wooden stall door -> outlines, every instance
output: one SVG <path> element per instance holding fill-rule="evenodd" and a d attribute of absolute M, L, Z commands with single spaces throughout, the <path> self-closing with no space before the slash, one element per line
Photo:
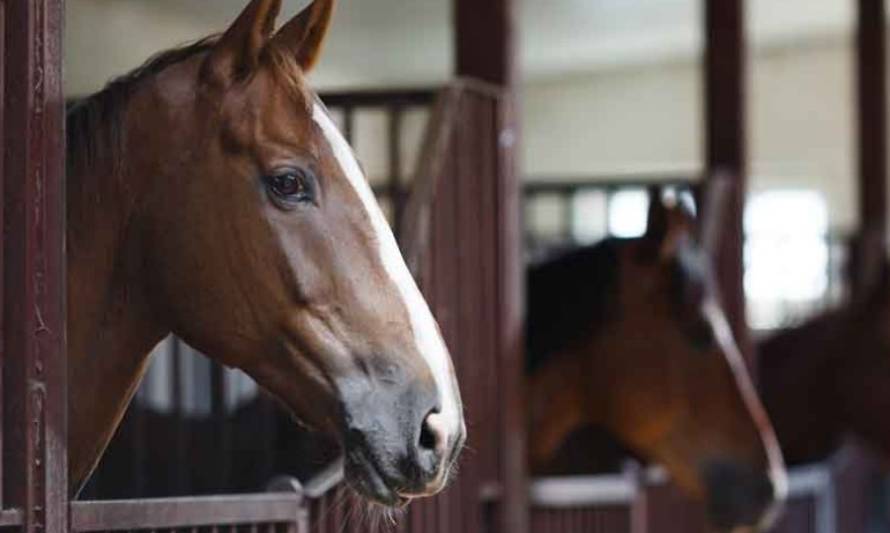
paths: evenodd
<path fill-rule="evenodd" d="M 65 532 L 67 527 L 66 409 L 64 224 L 64 130 L 61 67 L 62 0 L 0 0 L 0 133 L 3 149 L 0 153 L 2 240 L 0 251 L 2 329 L 0 333 L 0 360 L 2 367 L 2 486 L 0 526 L 16 526 L 27 532 Z"/>
<path fill-rule="evenodd" d="M 485 533 L 499 529 L 504 501 L 506 455 L 503 440 L 509 428 L 506 418 L 510 407 L 504 400 L 504 381 L 510 372 L 520 372 L 507 364 L 507 347 L 503 345 L 505 321 L 502 288 L 505 264 L 502 249 L 505 237 L 498 218 L 503 208 L 505 168 L 498 133 L 503 126 L 503 107 L 505 103 L 500 90 L 474 83 L 455 89 L 458 93 L 446 156 L 440 169 L 430 210 L 429 242 L 421 264 L 421 284 L 451 350 L 465 405 L 469 439 L 455 486 L 442 497 L 420 508 L 413 532 Z M 429 514 L 437 515 L 438 526 L 421 525 Z"/>

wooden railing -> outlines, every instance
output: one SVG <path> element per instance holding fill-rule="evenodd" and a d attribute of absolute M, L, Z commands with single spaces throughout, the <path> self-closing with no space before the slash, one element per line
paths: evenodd
<path fill-rule="evenodd" d="M 529 485 L 529 499 L 531 518 L 530 533 L 570 532 L 577 533 L 704 533 L 708 530 L 700 510 L 690 501 L 678 495 L 667 495 L 664 491 L 675 491 L 668 485 L 669 481 L 659 468 L 641 472 L 630 468 L 626 474 L 607 474 L 596 476 L 545 478 L 534 480 Z M 838 517 L 835 473 L 830 464 L 816 464 L 790 469 L 788 498 L 777 523 L 770 531 L 774 533 L 835 533 L 843 531 Z M 655 501 L 665 496 L 667 501 Z"/>
<path fill-rule="evenodd" d="M 542 478 L 531 481 L 529 487 L 530 533 L 559 533 L 570 531 L 574 533 L 615 532 L 642 532 L 641 515 L 643 499 L 639 482 L 631 472 L 625 474 L 551 478 Z"/>
<path fill-rule="evenodd" d="M 76 533 L 145 531 L 179 533 L 193 533 L 200 530 L 224 533 L 246 532 L 255 533 L 303 533 L 307 531 L 308 515 L 301 496 L 297 494 L 270 494 L 209 497 L 89 502 L 75 502 L 71 504 L 71 519 L 70 530 Z"/>

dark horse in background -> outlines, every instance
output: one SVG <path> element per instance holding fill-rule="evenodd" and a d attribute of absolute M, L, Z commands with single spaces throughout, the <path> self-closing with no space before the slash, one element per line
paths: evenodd
<path fill-rule="evenodd" d="M 282 0 L 252 0 L 224 34 L 163 54 L 74 106 L 68 114 L 67 246 L 70 492 L 76 494 L 94 469 L 146 371 L 151 350 L 171 332 L 220 363 L 242 369 L 282 402 L 296 418 L 332 439 L 344 453 L 346 477 L 352 487 L 367 498 L 392 507 L 443 490 L 466 436 L 461 401 L 449 354 L 435 320 L 405 264 L 392 233 L 352 151 L 305 78 L 317 60 L 332 17 L 334 0 L 319 0 L 275 31 Z"/>
<path fill-rule="evenodd" d="M 709 258 L 719 227 L 719 195 L 713 194 L 700 228 L 681 206 L 666 207 L 658 193 L 651 202 L 647 232 L 641 239 L 609 239 L 531 267 L 528 278 L 528 341 L 530 411 L 529 434 L 530 461 L 533 472 L 547 473 L 547 464 L 572 432 L 588 426 L 603 428 L 642 458 L 663 464 L 679 486 L 691 495 L 705 501 L 711 522 L 719 528 L 758 527 L 767 524 L 787 489 L 784 466 L 772 428 L 759 401 L 721 307 Z M 614 451 L 607 448 L 586 449 L 590 453 Z"/>
<path fill-rule="evenodd" d="M 882 246 L 876 246 L 877 252 L 870 254 L 871 264 L 864 270 L 871 273 L 846 304 L 782 331 L 758 343 L 760 390 L 789 465 L 824 460 L 838 449 L 846 436 L 853 435 L 879 454 L 886 465 L 890 466 L 890 341 L 890 273 Z"/>

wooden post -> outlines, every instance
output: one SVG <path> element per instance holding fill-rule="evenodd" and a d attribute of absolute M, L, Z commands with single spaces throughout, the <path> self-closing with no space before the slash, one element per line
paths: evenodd
<path fill-rule="evenodd" d="M 518 24 L 517 13 L 519 3 L 514 0 L 490 0 L 483 2 L 472 0 L 455 0 L 456 50 L 456 75 L 477 78 L 499 86 L 512 87 L 516 82 L 516 45 L 515 41 Z"/>
<path fill-rule="evenodd" d="M 886 91 L 887 87 L 885 5 L 884 0 L 858 0 L 858 17 L 856 75 L 858 92 L 857 105 L 858 141 L 858 160 L 860 233 L 852 250 L 851 286 L 854 298 L 863 298 L 877 279 L 879 268 L 886 256 L 888 231 L 887 226 L 887 114 Z"/>
<path fill-rule="evenodd" d="M 716 262 L 723 300 L 737 341 L 753 370 L 754 364 L 747 329 L 743 280 L 743 233 L 742 222 L 747 180 L 746 143 L 746 120 L 745 89 L 746 83 L 744 9 L 744 0 L 705 0 L 705 49 L 704 58 L 706 138 L 705 143 L 707 178 L 723 174 L 733 181 L 733 190 L 726 207 L 724 232 Z"/>
<path fill-rule="evenodd" d="M 521 187 L 517 173 L 517 147 L 519 131 L 515 92 L 517 77 L 516 38 L 519 2 L 515 0 L 453 0 L 456 34 L 456 72 L 458 76 L 477 78 L 512 91 L 504 101 L 500 111 L 499 128 L 492 132 L 499 148 L 497 212 L 491 215 L 498 217 L 498 285 L 497 290 L 499 305 L 498 341 L 497 366 L 500 370 L 500 409 L 502 414 L 501 427 L 491 427 L 487 431 L 499 431 L 501 446 L 500 505 L 497 514 L 496 531 L 524 533 L 528 530 L 528 511 L 526 502 L 525 411 L 522 389 L 524 366 L 524 324 L 522 307 L 524 280 L 520 210 Z M 479 432 L 486 428 L 474 428 Z"/>
<path fill-rule="evenodd" d="M 0 172 L 2 215 L 2 334 L 0 338 L 0 360 L 2 364 L 3 507 L 20 509 L 22 531 L 28 533 L 67 532 L 67 457 L 65 323 L 64 106 L 62 91 L 62 64 L 61 43 L 63 16 L 63 0 L 19 0 L 0 3 L 0 41 L 3 49 L 0 94 L 0 129 L 3 145 Z"/>

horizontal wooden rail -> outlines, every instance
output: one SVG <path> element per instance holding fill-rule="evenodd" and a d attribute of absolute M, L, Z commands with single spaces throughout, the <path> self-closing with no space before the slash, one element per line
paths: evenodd
<path fill-rule="evenodd" d="M 669 173 L 659 174 L 643 174 L 575 176 L 552 177 L 548 176 L 527 176 L 523 183 L 523 190 L 526 195 L 566 192 L 571 193 L 581 189 L 591 188 L 604 190 L 641 189 L 656 185 L 666 187 L 692 188 L 702 181 L 697 174 L 673 174 Z"/>
<path fill-rule="evenodd" d="M 262 524 L 296 524 L 304 522 L 306 518 L 301 494 L 276 494 L 248 495 L 192 498 L 180 498 L 145 500 L 130 500 L 99 502 L 75 502 L 71 504 L 71 531 L 76 532 L 171 529 Z"/>
<path fill-rule="evenodd" d="M 405 106 L 432 106 L 440 89 L 420 88 L 418 89 L 392 90 L 379 90 L 371 89 L 365 90 L 337 92 L 338 91 L 325 92 L 320 96 L 328 107 L 382 107 Z"/>

